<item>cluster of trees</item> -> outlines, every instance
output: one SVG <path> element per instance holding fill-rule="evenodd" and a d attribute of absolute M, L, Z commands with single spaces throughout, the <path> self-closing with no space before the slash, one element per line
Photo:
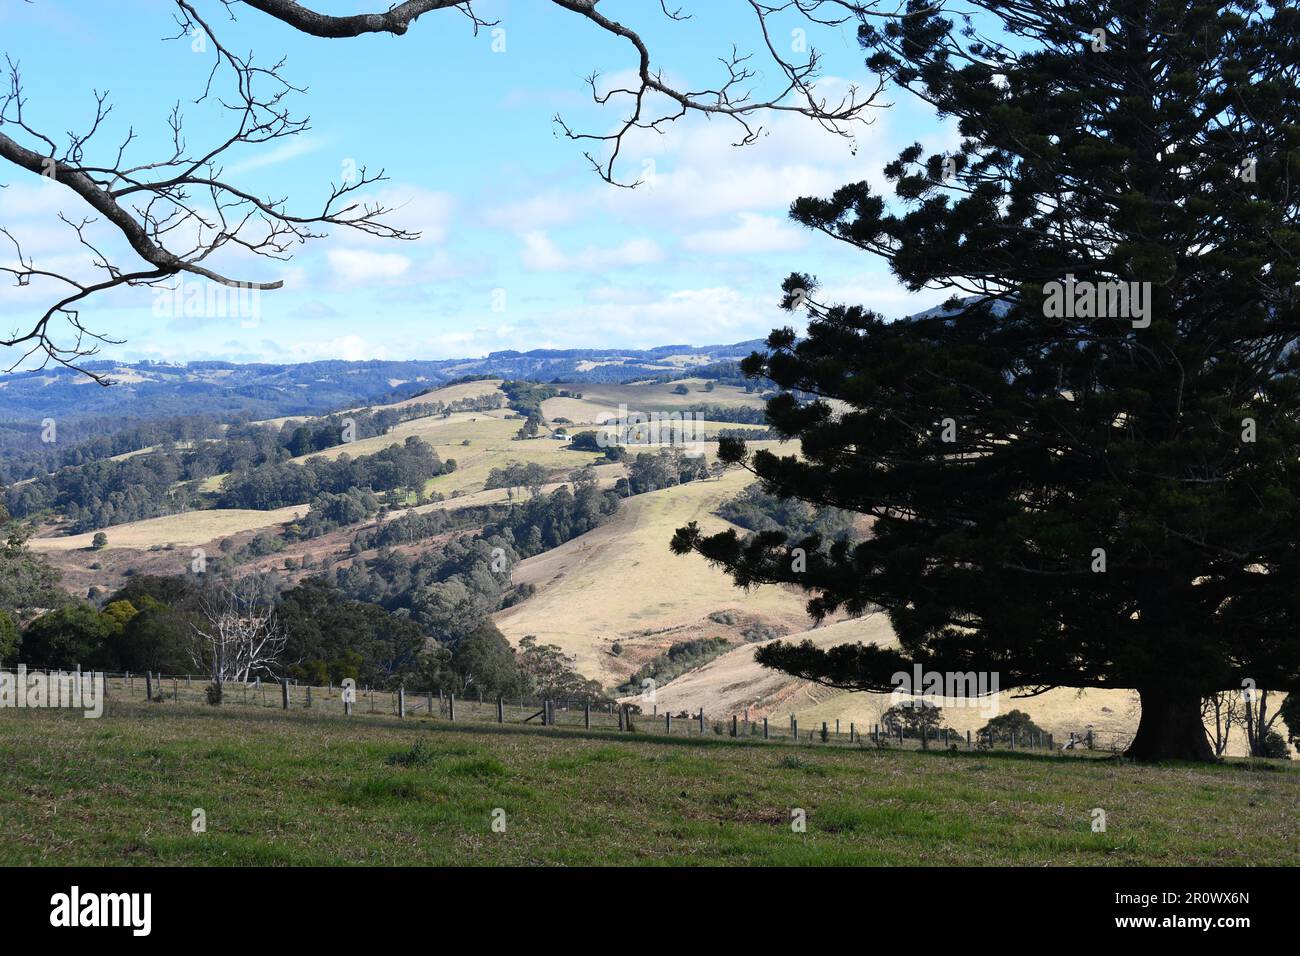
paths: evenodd
<path fill-rule="evenodd" d="M 673 643 L 666 651 L 640 667 L 617 689 L 616 694 L 620 696 L 642 693 L 645 688 L 643 681 L 653 681 L 655 686 L 661 686 L 690 670 L 700 667 L 730 649 L 732 645 L 723 637 L 709 637 Z"/>
<path fill-rule="evenodd" d="M 451 461 L 444 465 L 430 446 L 416 436 L 409 436 L 402 445 L 395 444 L 374 454 L 353 458 L 345 454 L 333 459 L 317 457 L 298 462 L 264 465 L 229 475 L 222 484 L 218 501 L 220 507 L 268 510 L 309 502 L 322 493 L 343 494 L 354 488 L 376 491 L 405 489 L 418 494 L 427 480 L 455 468 Z"/>
<path fill-rule="evenodd" d="M 35 667 L 72 668 L 79 664 L 86 668 L 120 671 L 154 670 L 170 673 L 184 673 L 193 666 L 190 650 L 195 628 L 201 622 L 199 593 L 186 578 L 138 576 L 98 606 L 87 602 L 67 602 L 35 618 L 21 631 L 20 660 Z"/>
<path fill-rule="evenodd" d="M 541 420 L 541 403 L 562 393 L 551 385 L 521 380 L 505 381 L 500 388 L 507 398 L 509 407 L 527 418 L 535 416 Z"/>
<path fill-rule="evenodd" d="M 353 487 L 342 493 L 321 492 L 311 500 L 309 513 L 303 518 L 287 526 L 283 536 L 290 541 L 305 540 L 326 534 L 338 528 L 364 521 L 379 512 L 381 507 L 379 498 L 369 489 Z"/>
<path fill-rule="evenodd" d="M 520 559 L 508 536 L 455 537 L 440 548 L 412 556 L 387 548 L 368 560 L 358 557 L 346 566 L 333 567 L 333 584 L 349 598 L 379 605 L 395 614 L 408 616 L 419 624 L 424 633 L 443 643 L 452 643 L 458 634 L 466 633 L 499 608 L 511 587 L 510 572 Z"/>
<path fill-rule="evenodd" d="M 855 517 L 852 513 L 830 506 L 819 507 L 797 499 L 783 498 L 764 492 L 760 483 L 754 483 L 716 509 L 717 515 L 734 524 L 753 532 L 784 532 L 790 541 L 801 541 L 814 535 L 824 541 L 843 539 L 850 540 L 854 537 Z"/>
<path fill-rule="evenodd" d="M 16 624 L 39 610 L 57 607 L 66 601 L 66 596 L 60 588 L 60 574 L 41 557 L 33 553 L 26 545 L 30 532 L 22 524 L 12 519 L 0 504 L 0 628 L 7 634 L 15 634 Z"/>
<path fill-rule="evenodd" d="M 508 497 L 513 500 L 516 492 L 526 491 L 531 495 L 536 496 L 550 479 L 551 474 L 548 469 L 535 462 L 524 463 L 512 461 L 504 467 L 491 469 L 484 485 L 485 489 L 503 488 L 507 490 Z"/>
<path fill-rule="evenodd" d="M 62 427 L 58 433 L 59 440 L 51 443 L 40 443 L 39 447 L 23 452 L 6 451 L 0 462 L 0 485 L 42 477 L 64 468 L 73 468 L 89 463 L 171 442 L 196 442 L 221 436 L 221 426 L 215 416 L 187 415 L 155 419 L 120 429 L 121 418 L 79 420 L 73 431 L 93 436 L 77 442 Z"/>
<path fill-rule="evenodd" d="M 320 578 L 313 578 L 284 593 L 277 608 L 277 619 L 287 638 L 282 654 L 289 676 L 318 685 L 350 678 L 363 685 L 385 687 L 404 682 L 408 684 L 421 669 L 420 658 L 425 649 L 426 636 L 417 623 L 406 616 L 394 615 L 376 604 L 350 599 Z"/>
<path fill-rule="evenodd" d="M 960 739 L 965 736 L 953 728 L 944 726 L 942 707 L 924 699 L 904 701 L 891 707 L 882 714 L 881 727 L 886 736 L 896 736 L 901 729 L 903 738 L 932 740 L 947 733 L 950 739 Z M 981 747 L 988 747 L 991 734 L 992 745 L 1011 745 L 1014 741 L 1024 746 L 1029 740 L 1046 739 L 1047 735 L 1025 712 L 1014 710 L 991 718 L 975 735 Z"/>
<path fill-rule="evenodd" d="M 626 481 L 626 494 L 642 494 L 709 477 L 710 473 L 707 461 L 702 454 L 689 455 L 680 446 L 672 446 L 653 453 L 647 452 L 639 453 L 629 462 L 627 479 L 620 479 L 620 489 Z"/>
<path fill-rule="evenodd" d="M 7 490 L 5 503 L 16 517 L 26 517 L 48 509 L 59 511 L 67 517 L 75 534 L 99 527 L 187 510 L 196 503 L 197 490 L 193 485 L 181 484 L 187 477 L 176 450 L 164 448 L 156 452 L 116 461 L 102 460 L 68 468 Z"/>
<path fill-rule="evenodd" d="M 566 448 L 576 451 L 586 451 L 603 453 L 607 461 L 624 461 L 627 457 L 627 451 L 620 445 L 606 440 L 603 446 L 601 437 L 596 431 L 586 430 L 572 435 Z"/>
<path fill-rule="evenodd" d="M 408 511 L 368 528 L 359 530 L 352 538 L 350 549 L 353 554 L 379 548 L 391 548 L 399 544 L 419 541 L 461 526 L 462 518 L 467 524 L 474 520 L 473 509 L 461 509 L 457 511 L 433 510 L 423 513 Z"/>
<path fill-rule="evenodd" d="M 485 523 L 482 534 L 490 537 L 498 536 L 511 541 L 515 552 L 526 558 L 558 546 L 593 529 L 616 512 L 619 506 L 619 495 L 614 491 L 600 491 L 595 474 L 583 468 L 571 476 L 573 491 L 566 484 L 546 496 L 538 495 L 519 505 L 512 507 Z"/>
<path fill-rule="evenodd" d="M 312 578 L 276 597 L 275 581 L 254 576 L 235 582 L 212 577 L 157 577 L 140 575 L 100 605 L 73 601 L 35 618 L 22 631 L 20 641 L 9 617 L 0 615 L 0 661 L 11 665 L 19 660 L 33 667 L 142 671 L 147 670 L 229 681 L 286 676 L 319 685 L 351 678 L 363 686 L 441 689 L 456 693 L 562 696 L 578 700 L 604 700 L 599 685 L 580 676 L 559 649 L 525 637 L 517 653 L 486 616 L 465 620 L 462 629 L 433 636 L 414 617 L 351 598 L 321 578 Z M 225 660 L 243 659 L 241 664 L 223 670 L 210 658 L 218 645 Z"/>

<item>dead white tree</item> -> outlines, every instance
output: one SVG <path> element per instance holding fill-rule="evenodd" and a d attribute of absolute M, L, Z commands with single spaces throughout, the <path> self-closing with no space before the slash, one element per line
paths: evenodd
<path fill-rule="evenodd" d="M 196 669 L 209 675 L 213 683 L 244 682 L 262 674 L 273 677 L 273 667 L 286 646 L 287 637 L 278 625 L 273 604 L 264 600 L 252 577 L 218 585 L 201 602 L 203 623 L 192 625 L 190 655 Z"/>

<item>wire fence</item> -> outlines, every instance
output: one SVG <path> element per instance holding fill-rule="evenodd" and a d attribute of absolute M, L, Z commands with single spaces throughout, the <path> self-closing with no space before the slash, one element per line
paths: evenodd
<path fill-rule="evenodd" d="M 102 681 L 104 701 L 130 701 L 298 711 L 343 719 L 354 716 L 384 717 L 400 720 L 421 720 L 621 732 L 655 736 L 720 738 L 805 745 L 930 750 L 1029 751 L 1077 754 L 1121 752 L 1132 736 L 1089 729 L 1059 739 L 1047 732 L 988 734 L 937 729 L 926 732 L 839 720 L 801 719 L 797 714 L 752 716 L 748 710 L 730 714 L 664 710 L 653 704 L 520 696 L 488 698 L 474 691 L 459 695 L 441 690 L 382 689 L 368 686 L 312 685 L 289 679 L 222 683 L 220 702 L 213 700 L 209 677 L 128 672 L 23 670 L 0 671 L 14 678 L 39 674 L 80 701 L 82 684 L 93 677 Z"/>

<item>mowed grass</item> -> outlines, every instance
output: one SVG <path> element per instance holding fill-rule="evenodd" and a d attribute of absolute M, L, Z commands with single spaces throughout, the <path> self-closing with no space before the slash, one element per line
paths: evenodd
<path fill-rule="evenodd" d="M 192 705 L 111 702 L 105 717 L 93 721 L 65 712 L 0 712 L 0 864 L 417 865 L 458 864 L 851 864 L 855 865 L 1072 864 L 1140 865 L 1293 864 L 1300 862 L 1300 773 L 1280 766 L 1144 767 L 1112 761 L 1018 755 L 948 754 L 821 748 L 703 738 L 670 742 L 648 735 L 450 725 L 445 721 L 326 716 Z M 1106 833 L 1091 832 L 1092 808 L 1106 810 Z M 206 812 L 206 833 L 193 833 L 193 809 Z M 794 810 L 806 812 L 806 833 L 791 829 Z M 504 833 L 491 827 L 496 810 L 504 811 Z"/>

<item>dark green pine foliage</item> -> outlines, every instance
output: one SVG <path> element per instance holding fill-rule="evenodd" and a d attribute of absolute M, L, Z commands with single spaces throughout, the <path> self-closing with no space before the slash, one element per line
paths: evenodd
<path fill-rule="evenodd" d="M 800 440 L 803 459 L 725 445 L 728 458 L 747 461 L 769 492 L 871 515 L 874 534 L 859 544 L 824 545 L 808 554 L 805 572 L 780 534 L 703 536 L 694 525 L 676 533 L 675 551 L 696 550 L 730 570 L 738 584 L 791 581 L 812 591 L 811 612 L 885 610 L 902 648 L 773 644 L 758 652 L 762 664 L 837 687 L 886 690 L 898 670 L 995 671 L 1003 686 L 1136 688 L 1143 712 L 1129 755 L 1141 759 L 1213 759 L 1198 713 L 1201 697 L 1251 680 L 1260 688 L 1300 691 L 1300 319 L 1296 299 L 1300 165 L 1300 18 L 1293 3 L 985 0 L 970 22 L 954 23 L 952 7 L 860 29 L 868 63 L 960 126 L 961 147 L 950 157 L 911 147 L 885 169 L 896 196 L 888 199 L 861 182 L 792 205 L 792 218 L 884 260 L 907 287 L 956 290 L 945 308 L 890 323 L 866 308 L 818 303 L 813 279 L 795 274 L 785 284 L 786 306 L 810 313 L 806 339 L 780 329 L 743 368 L 787 390 L 769 402 L 768 419 L 782 435 Z M 1150 283 L 1148 314 L 1047 318 L 1047 283 L 1075 281 Z"/>

